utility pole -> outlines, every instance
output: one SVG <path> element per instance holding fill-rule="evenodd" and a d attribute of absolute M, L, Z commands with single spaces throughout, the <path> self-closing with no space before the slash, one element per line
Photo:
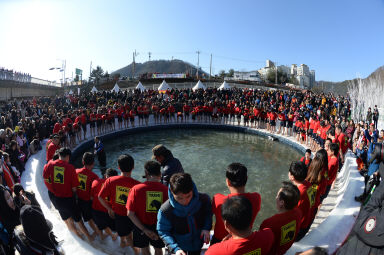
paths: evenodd
<path fill-rule="evenodd" d="M 133 69 L 132 76 L 133 80 L 135 76 L 135 58 L 138 54 L 137 52 L 136 54 L 136 49 L 133 53 Z"/>
<path fill-rule="evenodd" d="M 92 60 L 90 63 L 90 68 L 89 77 L 89 81 L 90 81 L 92 69 Z"/>
<path fill-rule="evenodd" d="M 275 64 L 275 84 L 277 84 L 277 61 Z"/>
<path fill-rule="evenodd" d="M 209 80 L 211 80 L 212 66 L 212 53 L 210 56 L 210 69 Z"/>
<path fill-rule="evenodd" d="M 199 79 L 199 56 L 201 52 L 199 50 L 197 51 L 196 52 L 198 57 L 197 68 L 197 73 L 196 76 L 197 74 L 197 79 Z"/>
<path fill-rule="evenodd" d="M 149 60 L 150 62 L 151 60 L 151 52 L 148 52 Z"/>

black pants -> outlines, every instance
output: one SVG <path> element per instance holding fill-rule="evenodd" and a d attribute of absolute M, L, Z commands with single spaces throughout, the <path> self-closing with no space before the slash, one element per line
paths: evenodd
<path fill-rule="evenodd" d="M 100 151 L 97 154 L 97 156 L 100 166 L 105 167 L 106 167 L 106 152 L 105 154 L 104 150 Z"/>

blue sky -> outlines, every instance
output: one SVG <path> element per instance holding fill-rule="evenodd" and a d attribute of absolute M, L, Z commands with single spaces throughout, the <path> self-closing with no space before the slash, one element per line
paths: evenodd
<path fill-rule="evenodd" d="M 384 0 L 361 1 L 355 0 L 327 0 L 319 1 L 309 0 L 199 1 L 165 0 L 160 1 L 100 0 L 49 0 L 44 1 L 30 0 L 0 0 L 0 66 L 31 73 L 33 76 L 52 80 L 59 79 L 60 74 L 55 71 L 47 71 L 51 67 L 61 65 L 61 60 L 67 60 L 67 76 L 71 76 L 76 67 L 84 70 L 84 79 L 88 76 L 90 63 L 102 66 L 104 70 L 113 71 L 131 63 L 133 50 L 138 51 L 137 62 L 148 61 L 148 52 L 152 52 L 152 60 L 178 58 L 197 65 L 197 50 L 201 50 L 200 59 L 200 66 L 209 73 L 209 57 L 213 54 L 213 73 L 232 68 L 239 70 L 255 70 L 264 66 L 267 59 L 288 65 L 304 63 L 316 71 L 316 80 L 340 81 L 357 77 L 365 77 L 384 63 Z"/>

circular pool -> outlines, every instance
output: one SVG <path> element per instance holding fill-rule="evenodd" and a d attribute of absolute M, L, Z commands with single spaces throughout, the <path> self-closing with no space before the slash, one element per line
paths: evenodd
<path fill-rule="evenodd" d="M 132 155 L 135 160 L 135 168 L 132 173 L 132 177 L 140 181 L 145 181 L 142 177 L 144 171 L 143 166 L 146 161 L 151 159 L 152 153 L 151 148 L 157 144 L 163 144 L 173 152 L 174 156 L 180 160 L 185 171 L 190 173 L 200 192 L 208 193 L 211 197 L 217 193 L 229 193 L 225 184 L 225 174 L 226 166 L 233 162 L 240 162 L 248 168 L 248 180 L 246 188 L 246 192 L 259 192 L 262 197 L 262 204 L 261 209 L 256 219 L 254 228 L 258 228 L 262 221 L 276 213 L 275 204 L 275 197 L 282 181 L 287 180 L 289 166 L 292 161 L 297 160 L 301 157 L 300 152 L 293 147 L 259 136 L 242 132 L 206 129 L 191 129 L 180 128 L 176 129 L 145 130 L 132 134 L 120 135 L 115 138 L 103 140 L 107 157 L 107 167 L 117 168 L 117 157 L 125 152 Z M 76 167 L 81 167 L 81 158 L 79 157 L 74 160 Z M 95 172 L 100 175 L 99 165 L 96 160 Z"/>

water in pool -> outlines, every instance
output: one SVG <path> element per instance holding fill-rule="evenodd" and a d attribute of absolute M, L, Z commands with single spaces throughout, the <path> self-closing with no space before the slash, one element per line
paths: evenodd
<path fill-rule="evenodd" d="M 225 182 L 225 174 L 226 166 L 233 162 L 240 162 L 248 168 L 248 181 L 246 187 L 246 192 L 260 192 L 262 199 L 261 209 L 256 219 L 254 228 L 258 228 L 262 221 L 276 213 L 275 204 L 275 198 L 281 182 L 288 179 L 288 170 L 291 162 L 300 158 L 300 153 L 290 146 L 255 135 L 238 132 L 197 129 L 168 129 L 155 131 L 143 132 L 132 135 L 128 135 L 109 140 L 104 142 L 105 150 L 107 154 L 107 167 L 117 168 L 117 157 L 124 153 L 130 154 L 135 159 L 135 168 L 132 173 L 132 177 L 140 181 L 145 181 L 142 177 L 144 172 L 143 167 L 144 163 L 151 158 L 152 154 L 151 148 L 158 144 L 164 144 L 181 162 L 185 171 L 190 173 L 200 192 L 208 193 L 211 197 L 217 193 L 227 194 L 228 192 Z M 81 159 L 79 158 L 74 161 L 77 168 L 81 166 Z M 100 175 L 99 166 L 96 160 L 95 172 Z"/>

